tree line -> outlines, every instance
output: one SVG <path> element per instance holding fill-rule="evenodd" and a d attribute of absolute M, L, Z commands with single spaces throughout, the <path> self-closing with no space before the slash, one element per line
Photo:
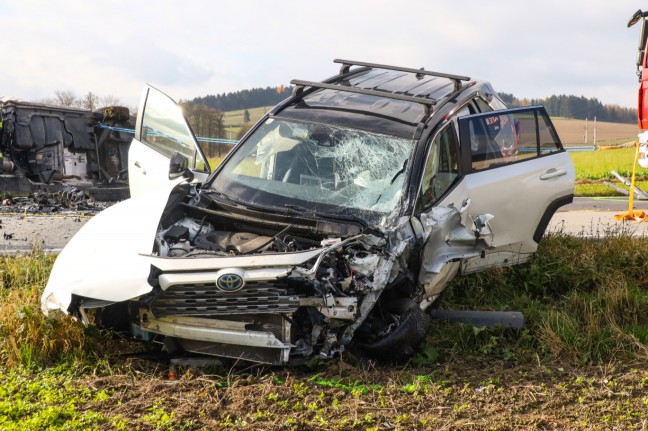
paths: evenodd
<path fill-rule="evenodd" d="M 595 116 L 598 121 L 603 121 L 623 123 L 635 123 L 637 120 L 637 111 L 633 108 L 622 107 L 618 105 L 610 105 L 601 103 L 597 98 L 587 98 L 583 96 L 565 95 L 553 95 L 549 97 L 541 99 L 529 99 L 525 98 L 519 99 L 513 95 L 508 93 L 499 93 L 499 95 L 506 104 L 510 107 L 514 107 L 534 105 L 543 105 L 550 116 L 571 118 L 578 119 L 594 119 Z"/>
<path fill-rule="evenodd" d="M 224 111 L 228 111 L 259 107 L 264 106 L 273 106 L 291 95 L 292 87 L 285 87 L 281 85 L 277 87 L 256 88 L 194 98 L 191 103 L 202 105 Z"/>

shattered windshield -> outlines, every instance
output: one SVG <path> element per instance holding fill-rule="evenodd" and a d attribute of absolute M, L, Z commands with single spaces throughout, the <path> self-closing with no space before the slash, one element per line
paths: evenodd
<path fill-rule="evenodd" d="M 237 151 L 211 184 L 211 188 L 240 202 L 281 209 L 296 208 L 309 212 L 354 215 L 372 223 L 381 223 L 399 209 L 414 146 L 411 140 L 364 131 L 314 123 L 299 122 L 274 118 L 269 119 L 255 131 Z"/>

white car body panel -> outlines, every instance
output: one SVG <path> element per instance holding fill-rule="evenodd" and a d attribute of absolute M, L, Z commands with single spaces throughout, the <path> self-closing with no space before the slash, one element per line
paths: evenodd
<path fill-rule="evenodd" d="M 129 148 L 128 164 L 130 197 L 137 197 L 149 193 L 154 190 L 159 190 L 164 187 L 169 191 L 177 184 L 183 181 L 182 177 L 171 180 L 168 178 L 169 168 L 169 159 L 165 156 L 134 138 Z"/>
<path fill-rule="evenodd" d="M 42 298 L 43 311 L 59 309 L 66 313 L 71 300 L 72 293 L 94 299 L 117 302 L 130 299 L 151 291 L 151 286 L 146 282 L 150 269 L 150 261 L 148 256 L 151 252 L 160 216 L 168 199 L 168 191 L 164 190 L 157 193 L 150 193 L 118 203 L 103 211 L 90 220 L 78 231 L 59 255 L 54 265 Z"/>
<path fill-rule="evenodd" d="M 472 173 L 465 176 L 459 185 L 440 202 L 438 206 L 447 206 L 451 204 L 459 209 L 467 198 L 470 202 L 461 219 L 467 226 L 471 226 L 474 219 L 481 214 L 491 214 L 495 216 L 489 223 L 494 234 L 491 240 L 491 245 L 498 248 L 510 246 L 519 247 L 529 243 L 547 207 L 555 200 L 573 193 L 575 171 L 568 153 L 562 152 L 489 170 Z M 565 173 L 544 180 L 539 177 L 553 170 Z"/>
<path fill-rule="evenodd" d="M 128 162 L 130 197 L 134 197 L 163 188 L 170 190 L 175 185 L 183 181 L 183 177 L 170 178 L 169 173 L 170 164 L 169 151 L 162 138 L 169 137 L 182 144 L 177 147 L 193 153 L 192 160 L 189 160 L 189 169 L 194 173 L 194 181 L 201 182 L 206 179 L 210 171 L 207 161 L 180 108 L 172 98 L 151 86 L 146 85 L 141 95 L 134 139 L 130 144 Z M 197 159 L 204 162 L 206 170 L 202 171 L 195 169 Z M 150 109 L 151 114 L 147 117 L 148 103 L 151 97 L 157 104 Z M 152 137 L 148 143 L 144 142 L 148 132 Z M 156 137 L 162 142 L 155 141 Z M 151 125 L 157 128 L 152 130 Z"/>

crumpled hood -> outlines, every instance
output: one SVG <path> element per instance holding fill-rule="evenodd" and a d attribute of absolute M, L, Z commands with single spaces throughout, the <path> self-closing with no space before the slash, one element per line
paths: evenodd
<path fill-rule="evenodd" d="M 41 300 L 42 311 L 46 314 L 50 310 L 59 309 L 67 313 L 72 294 L 107 301 L 123 301 L 148 292 L 152 289 L 147 280 L 150 270 L 150 261 L 145 255 L 150 255 L 160 218 L 168 199 L 168 189 L 162 191 L 132 198 L 111 206 L 88 221 L 73 237 L 59 255 L 54 265 Z"/>

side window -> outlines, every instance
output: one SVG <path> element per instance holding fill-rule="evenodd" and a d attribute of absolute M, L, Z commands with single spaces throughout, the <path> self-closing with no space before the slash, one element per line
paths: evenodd
<path fill-rule="evenodd" d="M 478 108 L 482 113 L 489 112 L 496 110 L 503 110 L 508 108 L 498 97 L 492 96 L 490 102 L 486 102 L 483 98 L 477 96 L 474 100 Z"/>
<path fill-rule="evenodd" d="M 421 185 L 419 201 L 419 208 L 424 208 L 437 201 L 451 186 L 459 175 L 459 162 L 457 154 L 457 142 L 453 127 L 447 126 L 433 137 L 430 143 Z"/>
<path fill-rule="evenodd" d="M 456 118 L 468 116 L 475 113 L 476 112 L 474 107 L 471 102 L 455 113 L 454 115 L 453 113 L 452 118 L 456 119 Z M 453 121 L 453 122 L 455 129 L 456 134 L 458 135 L 459 133 L 458 125 L 456 121 Z"/>
<path fill-rule="evenodd" d="M 475 115 L 459 119 L 462 148 L 469 149 L 464 157 L 468 159 L 466 163 L 474 171 L 483 170 L 521 161 L 562 150 L 562 146 L 544 108 L 538 107 L 531 108 L 520 108 Z"/>
<path fill-rule="evenodd" d="M 484 113 L 485 112 L 490 112 L 494 110 L 489 104 L 480 97 L 476 97 L 474 100 L 480 112 Z"/>
<path fill-rule="evenodd" d="M 189 161 L 189 167 L 203 171 L 206 167 L 205 163 L 197 152 L 194 139 L 187 125 L 181 110 L 173 101 L 163 94 L 156 91 L 149 90 L 143 112 L 140 141 L 167 157 L 171 157 L 173 153 L 177 152 L 185 156 Z"/>

